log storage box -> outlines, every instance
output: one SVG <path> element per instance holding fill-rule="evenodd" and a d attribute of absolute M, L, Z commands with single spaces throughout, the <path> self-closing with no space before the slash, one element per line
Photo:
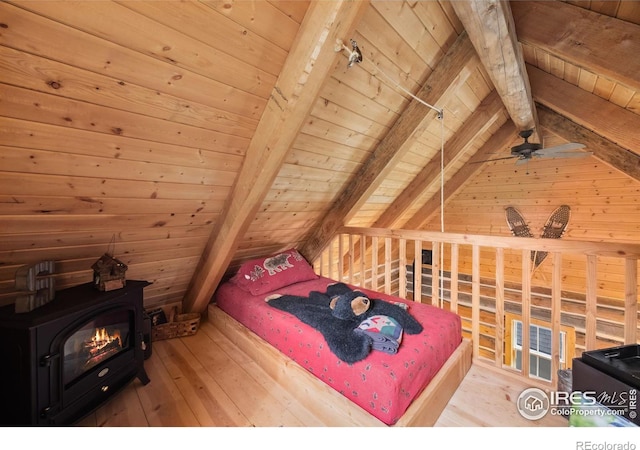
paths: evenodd
<path fill-rule="evenodd" d="M 200 313 L 189 313 L 177 314 L 177 308 L 174 307 L 170 314 L 169 321 L 166 323 L 158 325 L 152 327 L 152 342 L 160 340 L 192 335 L 196 333 L 200 323 L 201 315 Z"/>

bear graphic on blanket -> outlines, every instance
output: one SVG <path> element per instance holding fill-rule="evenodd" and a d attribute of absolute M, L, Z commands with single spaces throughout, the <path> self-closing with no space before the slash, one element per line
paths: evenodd
<path fill-rule="evenodd" d="M 367 323 L 367 319 L 377 320 L 381 316 L 388 318 L 400 327 L 402 332 L 409 334 L 419 334 L 423 329 L 422 325 L 403 307 L 378 299 L 371 299 L 361 292 L 353 289 L 343 283 L 336 283 L 328 286 L 326 292 L 311 291 L 307 297 L 291 295 L 271 294 L 264 299 L 270 306 L 292 314 L 304 323 L 316 329 L 322 334 L 330 349 L 338 358 L 350 364 L 364 359 L 375 346 L 376 336 L 366 330 L 366 326 L 360 326 Z"/>

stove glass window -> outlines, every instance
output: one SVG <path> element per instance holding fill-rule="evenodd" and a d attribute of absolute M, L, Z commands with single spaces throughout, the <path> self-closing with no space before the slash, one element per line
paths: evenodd
<path fill-rule="evenodd" d="M 129 310 L 117 310 L 117 311 L 100 314 L 73 333 L 66 341 L 64 345 L 63 374 L 65 386 L 97 365 L 132 347 L 133 343 L 133 312 Z"/>

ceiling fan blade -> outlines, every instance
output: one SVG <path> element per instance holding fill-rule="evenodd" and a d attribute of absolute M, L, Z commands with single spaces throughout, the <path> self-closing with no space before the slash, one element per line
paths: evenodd
<path fill-rule="evenodd" d="M 511 159 L 516 159 L 516 164 L 518 165 L 527 163 L 530 159 L 547 158 L 572 158 L 585 157 L 594 154 L 591 152 L 579 151 L 586 146 L 578 143 L 567 143 L 561 145 L 535 150 L 527 154 L 513 154 L 510 156 L 484 160 L 478 161 L 469 161 L 469 164 L 477 164 L 487 162 Z"/>
<path fill-rule="evenodd" d="M 585 146 L 584 144 L 576 143 L 567 143 L 565 144 L 559 145 L 551 147 L 545 148 L 540 149 L 535 151 L 535 153 L 553 153 L 578 150 L 584 148 Z"/>
<path fill-rule="evenodd" d="M 563 158 L 580 158 L 590 156 L 594 153 L 591 152 L 573 151 L 563 151 L 565 152 L 537 153 L 532 154 L 533 157 L 538 158 L 556 159 Z"/>
<path fill-rule="evenodd" d="M 509 157 L 504 157 L 492 159 L 483 160 L 479 161 L 470 161 L 469 164 L 476 164 L 494 161 L 504 160 L 508 159 L 519 158 L 519 156 L 507 156 Z"/>
<path fill-rule="evenodd" d="M 560 158 L 583 157 L 588 156 L 593 154 L 592 152 L 584 151 L 580 150 L 586 146 L 580 144 L 571 143 L 542 149 L 531 153 L 532 157 Z"/>
<path fill-rule="evenodd" d="M 576 158 L 581 158 L 592 155 L 592 152 L 574 151 L 569 151 L 546 153 L 541 150 L 531 153 L 530 157 L 522 157 L 516 161 L 516 165 L 524 164 L 533 159 L 553 159 Z"/>

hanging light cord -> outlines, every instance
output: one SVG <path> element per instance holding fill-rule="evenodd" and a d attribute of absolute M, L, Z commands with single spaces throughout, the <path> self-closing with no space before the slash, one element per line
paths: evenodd
<path fill-rule="evenodd" d="M 444 220 L 444 139 L 444 120 L 441 118 L 441 149 L 440 153 L 441 157 L 440 162 L 441 166 L 440 187 L 440 217 L 441 233 L 444 233 L 445 229 Z M 440 241 L 440 276 L 439 280 L 440 288 L 440 305 L 441 309 L 444 305 L 444 243 Z"/>
<path fill-rule="evenodd" d="M 426 102 L 415 95 L 409 91 L 388 75 L 381 69 L 372 63 L 374 69 L 386 77 L 394 86 L 413 98 L 420 103 L 437 112 L 438 119 L 443 119 L 443 109 L 438 108 Z M 375 72 L 373 75 L 376 76 Z"/>
<path fill-rule="evenodd" d="M 445 139 L 444 134 L 444 118 L 443 109 L 438 108 L 424 101 L 413 94 L 402 86 L 378 67 L 374 66 L 375 70 L 384 75 L 394 86 L 413 98 L 420 103 L 437 112 L 437 116 L 440 121 L 441 148 L 440 149 L 440 167 L 441 171 L 440 182 L 440 229 L 443 234 L 445 230 L 444 219 L 444 143 Z M 442 241 L 438 244 L 440 247 L 440 276 L 439 278 L 440 304 L 441 309 L 444 304 L 444 245 Z M 374 72 L 372 75 L 377 76 Z"/>
<path fill-rule="evenodd" d="M 415 95 L 405 88 L 398 82 L 373 63 L 370 63 L 374 70 L 385 76 L 394 86 L 420 103 L 435 111 L 441 124 L 441 137 L 440 160 L 441 177 L 440 178 L 440 229 L 443 234 L 445 230 L 444 221 L 444 126 L 444 110 L 436 107 L 426 102 Z M 348 67 L 350 67 L 355 63 L 360 63 L 363 59 L 360 51 L 357 47 L 357 43 L 353 40 L 351 40 L 353 50 L 351 50 L 343 44 L 337 48 L 340 50 L 344 49 L 350 54 Z M 444 303 L 443 297 L 444 295 L 444 244 L 440 241 L 440 271 L 439 283 L 440 297 L 440 307 L 443 307 Z M 372 73 L 373 76 L 377 77 L 376 73 Z"/>

